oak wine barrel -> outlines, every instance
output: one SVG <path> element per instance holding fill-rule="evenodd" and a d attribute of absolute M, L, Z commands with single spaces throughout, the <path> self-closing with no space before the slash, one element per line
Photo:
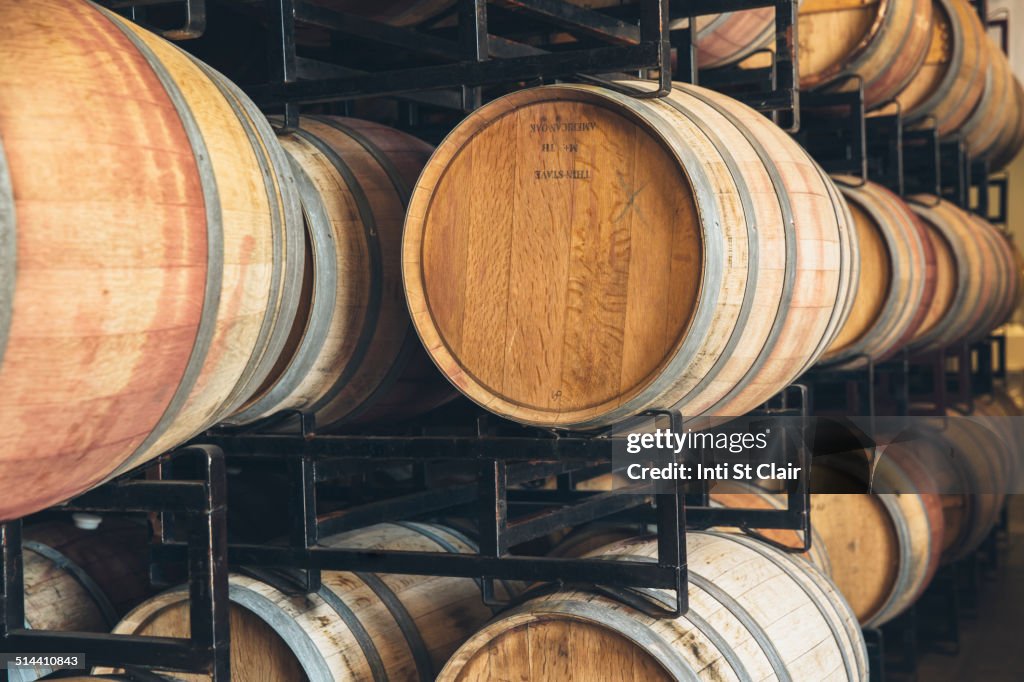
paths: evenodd
<path fill-rule="evenodd" d="M 992 405 L 989 400 L 981 399 L 974 402 L 974 412 L 969 416 L 958 410 L 948 410 L 946 417 L 919 418 L 916 422 L 916 437 L 909 443 L 922 466 L 927 469 L 932 478 L 930 489 L 938 493 L 942 504 L 945 530 L 942 545 L 942 562 L 953 562 L 967 557 L 981 545 L 997 522 L 1016 471 L 1020 448 L 1019 440 L 1002 419 L 1004 408 Z"/>
<path fill-rule="evenodd" d="M 1020 99 L 1020 85 L 1013 73 L 1012 68 L 1006 55 L 987 35 L 984 44 L 989 56 L 982 95 L 977 105 L 960 130 L 967 151 L 974 159 L 986 159 L 990 161 L 990 170 L 997 170 L 1015 156 L 1024 142 L 1020 132 L 1024 115 Z"/>
<path fill-rule="evenodd" d="M 424 412 L 447 401 L 455 393 L 425 356 L 411 326 L 401 284 L 400 257 L 402 226 L 411 189 L 431 152 L 431 146 L 403 133 L 372 122 L 329 116 L 303 116 L 298 129 L 286 131 L 279 138 L 294 165 L 304 211 L 307 239 L 305 283 L 291 341 L 272 375 L 243 408 L 229 419 L 230 423 L 247 424 L 287 410 L 314 414 L 318 427 L 384 418 L 394 421 Z"/>
<path fill-rule="evenodd" d="M 553 682 L 567 679 L 612 680 L 785 679 L 868 680 L 866 650 L 856 619 L 836 589 L 808 563 L 745 536 L 708 532 L 687 533 L 689 611 L 679 618 L 656 618 L 642 610 L 644 601 L 667 602 L 675 597 L 662 590 L 644 590 L 642 595 L 623 593 L 620 599 L 583 591 L 561 591 L 531 599 L 499 616 L 461 646 L 441 672 L 439 682 L 497 679 L 528 679 L 532 682 Z M 636 537 L 599 549 L 598 559 L 656 560 L 656 540 Z"/>
<path fill-rule="evenodd" d="M 475 111 L 441 143 L 423 172 L 409 206 L 403 248 L 403 278 L 414 325 L 435 363 L 455 386 L 480 405 L 506 418 L 540 426 L 586 429 L 617 423 L 651 409 L 677 410 L 688 417 L 743 414 L 767 399 L 817 360 L 846 317 L 857 280 L 852 220 L 838 190 L 809 156 L 772 122 L 739 102 L 700 87 L 677 84 L 665 99 L 637 99 L 595 86 L 563 85 L 521 90 Z"/>
<path fill-rule="evenodd" d="M 913 212 L 902 199 L 879 184 L 868 181 L 859 184 L 853 177 L 836 176 L 837 183 L 848 203 L 856 225 L 860 278 L 852 310 L 840 332 L 821 359 L 820 363 L 847 368 L 866 366 L 869 360 L 880 361 L 889 357 L 913 336 L 934 296 L 935 267 L 934 252 Z"/>
<path fill-rule="evenodd" d="M 904 121 L 908 124 L 923 122 L 928 116 L 942 138 L 956 132 L 966 121 L 981 98 L 990 57 L 984 28 L 976 10 L 965 0 L 933 0 L 933 23 L 930 46 L 922 66 L 896 98 L 900 105 Z"/>
<path fill-rule="evenodd" d="M 911 198 L 911 207 L 922 220 L 935 253 L 936 267 L 934 296 L 916 337 L 907 347 L 914 353 L 931 352 L 969 340 L 981 338 L 1001 322 L 1001 313 L 1007 305 L 1008 297 L 1015 295 L 1016 287 L 1009 244 L 991 226 L 949 202 L 930 195 L 919 195 Z"/>
<path fill-rule="evenodd" d="M 936 461 L 919 459 L 913 449 L 897 443 L 887 446 L 877 461 L 867 483 L 871 492 L 858 492 L 862 487 L 854 477 L 860 473 L 815 464 L 815 491 L 811 496 L 811 517 L 813 526 L 832 562 L 831 579 L 844 595 L 863 626 L 877 627 L 900 615 L 916 601 L 928 586 L 940 563 L 946 530 L 942 502 L 931 469 Z"/>
<path fill-rule="evenodd" d="M 576 528 L 565 535 L 547 555 L 558 557 L 581 557 L 607 545 L 643 534 L 645 526 L 623 522 L 594 522 Z M 731 481 L 721 481 L 715 483 L 711 496 L 711 506 L 744 509 L 785 509 L 784 496 L 761 490 L 750 484 Z M 794 553 L 816 566 L 826 577 L 830 575 L 831 563 L 823 543 L 812 526 L 811 531 L 812 540 L 810 548 L 805 552 Z M 773 529 L 755 529 L 759 533 L 773 541 L 795 549 L 803 546 L 803 539 L 798 531 Z M 724 532 L 732 532 L 731 528 L 718 528 Z"/>
<path fill-rule="evenodd" d="M 742 509 L 784 509 L 786 505 L 784 495 L 761 490 L 751 484 L 732 481 L 719 481 L 714 484 L 711 495 L 711 505 Z M 794 552 L 794 556 L 800 557 L 810 562 L 826 577 L 831 577 L 832 562 L 825 544 L 812 523 L 810 548 L 805 552 Z M 777 529 L 754 529 L 761 535 L 772 541 L 795 549 L 803 546 L 803 538 L 798 531 Z"/>
<path fill-rule="evenodd" d="M 453 651 L 493 615 L 482 602 L 480 589 L 474 579 L 323 571 L 321 591 L 307 595 L 290 595 L 265 582 L 238 573 L 230 576 L 231 659 L 232 679 L 240 682 L 274 680 L 323 682 L 337 680 L 388 680 L 433 679 Z M 376 525 L 321 540 L 322 545 L 367 550 L 401 550 L 415 552 L 467 553 L 476 551 L 475 545 L 460 533 L 437 525 L 403 522 Z M 143 603 L 120 622 L 114 632 L 161 636 L 188 636 L 188 596 L 185 588 L 169 591 Z M 184 680 L 200 680 L 203 676 L 175 674 Z"/>
<path fill-rule="evenodd" d="M 9 66 L 0 75 L 0 415 L 0 519 L 15 518 L 67 499 L 180 443 L 230 415 L 266 377 L 285 342 L 297 304 L 301 267 L 301 218 L 292 173 L 268 123 L 236 87 L 171 44 L 90 2 L 45 0 L 31 3 L 2 3 L 0 60 Z"/>
<path fill-rule="evenodd" d="M 104 519 L 95 530 L 85 530 L 65 521 L 51 521 L 26 525 L 23 531 L 23 545 L 26 617 L 29 626 L 35 629 L 108 632 L 125 613 L 152 594 L 149 582 L 149 529 L 148 524 L 111 517 Z"/>
<path fill-rule="evenodd" d="M 805 89 L 816 88 L 832 83 L 831 87 L 846 90 L 856 86 L 854 78 L 863 82 L 865 108 L 871 109 L 890 100 L 906 87 L 925 60 L 931 40 L 933 19 L 932 0 L 801 0 L 798 26 L 800 86 Z"/>
<path fill-rule="evenodd" d="M 22 546 L 25 620 L 26 628 L 55 631 L 109 632 L 121 616 L 153 593 L 149 583 L 148 526 L 140 522 L 113 517 L 103 519 L 98 528 L 86 530 L 66 521 L 48 521 L 24 525 Z M 30 682 L 50 673 L 53 669 L 39 666 L 34 669 L 12 669 L 10 673 L 12 682 Z"/>

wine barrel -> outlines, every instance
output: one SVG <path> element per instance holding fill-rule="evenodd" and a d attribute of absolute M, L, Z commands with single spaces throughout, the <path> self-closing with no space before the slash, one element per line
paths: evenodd
<path fill-rule="evenodd" d="M 23 569 L 25 624 L 27 628 L 54 631 L 109 632 L 121 616 L 150 595 L 148 550 L 149 530 L 145 524 L 117 518 L 105 518 L 97 529 L 88 530 L 64 521 L 49 521 L 26 525 L 23 531 Z M 32 669 L 10 670 L 12 682 L 30 682 L 52 672 L 52 668 L 41 666 Z"/>
<path fill-rule="evenodd" d="M 954 476 L 953 489 L 944 495 L 946 503 L 963 516 L 959 535 L 949 540 L 943 559 L 948 562 L 964 559 L 980 547 L 997 522 L 1006 498 L 1007 489 L 1013 472 L 1016 454 L 998 433 L 991 420 L 985 419 L 984 407 L 979 404 L 978 419 L 969 418 L 952 410 L 938 432 L 952 465 Z"/>
<path fill-rule="evenodd" d="M 304 211 L 308 245 L 305 284 L 290 347 L 285 350 L 276 372 L 230 422 L 248 424 L 286 410 L 312 413 L 319 429 L 346 422 L 407 418 L 438 406 L 455 394 L 424 355 L 409 319 L 400 280 L 401 229 L 410 193 L 432 147 L 404 133 L 370 122 L 341 117 L 311 116 L 301 118 L 299 128 L 283 133 L 279 139 L 294 164 Z"/>
<path fill-rule="evenodd" d="M 23 547 L 26 621 L 30 628 L 45 630 L 68 630 L 108 632 L 124 614 L 150 595 L 148 545 L 150 533 L 147 524 L 114 518 L 105 518 L 96 530 L 84 530 L 62 520 L 26 525 L 23 532 Z"/>
<path fill-rule="evenodd" d="M 967 337 L 972 342 L 984 338 L 990 331 L 1004 323 L 1011 314 L 1018 294 L 1019 279 L 1014 255 L 1009 240 L 992 224 L 972 213 L 970 217 L 973 224 L 975 237 L 987 250 L 994 286 L 987 314 L 978 324 L 977 329 Z"/>
<path fill-rule="evenodd" d="M 711 496 L 712 505 L 740 509 L 784 509 L 786 505 L 784 495 L 763 491 L 750 484 L 731 481 L 715 482 Z M 810 548 L 805 552 L 795 552 L 794 555 L 801 557 L 813 564 L 824 576 L 831 577 L 832 563 L 827 548 L 812 524 Z M 791 530 L 773 529 L 755 529 L 759 534 L 779 544 L 795 549 L 803 546 L 803 538 L 799 532 Z"/>
<path fill-rule="evenodd" d="M 230 578 L 231 659 L 232 679 L 241 682 L 259 680 L 383 680 L 432 679 L 451 654 L 473 632 L 493 616 L 482 602 L 480 589 L 473 579 L 357 573 L 326 571 L 322 575 L 323 586 L 318 593 L 297 596 L 286 594 L 268 583 L 235 573 Z M 461 553 L 476 551 L 475 545 L 456 531 L 435 525 L 406 522 L 381 524 L 321 540 L 322 545 L 355 549 Z M 115 627 L 115 632 L 159 636 L 188 636 L 188 595 L 184 588 L 164 593 L 140 605 Z M 175 674 L 185 680 L 200 680 L 202 676 Z"/>
<path fill-rule="evenodd" d="M 638 99 L 595 86 L 563 85 L 521 90 L 478 109 L 446 138 L 424 169 L 410 203 L 403 246 L 403 277 L 413 322 L 431 357 L 455 386 L 480 405 L 506 418 L 540 426 L 586 429 L 616 423 L 655 408 L 679 411 L 686 416 L 746 414 L 809 367 L 829 344 L 847 314 L 856 280 L 852 220 L 838 190 L 809 156 L 769 120 L 735 100 L 699 87 L 677 84 L 665 99 Z"/>
<path fill-rule="evenodd" d="M 574 529 L 561 538 L 547 555 L 557 557 L 581 557 L 607 545 L 643 534 L 646 525 L 622 522 L 603 523 L 595 522 Z M 750 484 L 730 481 L 722 481 L 715 484 L 711 497 L 711 506 L 718 507 L 765 510 L 785 508 L 784 496 L 761 490 Z M 811 546 L 807 551 L 793 553 L 812 563 L 826 576 L 830 575 L 831 563 L 823 543 L 812 527 L 811 532 Z M 773 529 L 755 529 L 760 534 L 775 542 L 795 549 L 803 546 L 803 539 L 798 531 Z M 722 531 L 729 532 L 730 528 L 721 528 Z"/>
<path fill-rule="evenodd" d="M 935 462 L 918 460 L 913 448 L 891 443 L 881 454 L 870 478 L 871 493 L 850 492 L 860 486 L 841 480 L 853 477 L 850 472 L 815 465 L 815 489 L 834 492 L 815 492 L 811 497 L 811 517 L 813 525 L 832 562 L 831 579 L 846 598 L 863 627 L 877 627 L 900 615 L 916 601 L 928 586 L 939 565 L 944 545 L 945 523 L 942 501 L 930 469 Z"/>
<path fill-rule="evenodd" d="M 934 294 L 934 252 L 913 212 L 902 199 L 882 186 L 872 182 L 861 183 L 849 176 L 837 176 L 837 184 L 848 202 L 855 222 L 860 263 L 860 279 L 852 310 L 843 327 L 821 359 L 820 363 L 845 368 L 865 367 L 870 360 L 881 361 L 890 356 L 912 337 L 921 322 Z"/>
<path fill-rule="evenodd" d="M 754 9 L 706 15 L 696 17 L 696 36 L 695 43 L 698 66 L 703 69 L 719 67 L 739 62 L 759 50 L 771 48 L 775 37 L 775 13 L 772 7 L 763 7 Z M 687 20 L 683 22 L 674 22 L 671 26 L 675 31 L 689 25 Z"/>
<path fill-rule="evenodd" d="M 1015 127 L 1007 136 L 1004 143 L 1000 145 L 993 151 L 990 161 L 990 169 L 999 169 L 1004 168 L 1014 160 L 1024 146 L 1024 87 L 1014 75 L 1012 82 L 1016 111 L 1017 113 Z M 1008 106 L 1012 106 L 1009 102 Z"/>
<path fill-rule="evenodd" d="M 0 77 L 0 375 L 0 520 L 18 517 L 59 502 L 180 443 L 232 413 L 265 378 L 283 345 L 297 305 L 301 266 L 301 220 L 293 176 L 267 122 L 236 87 L 171 44 L 84 0 L 28 2 L 0 6 L 0 59 L 7 65 Z"/>
<path fill-rule="evenodd" d="M 653 617 L 637 606 L 645 597 L 623 593 L 621 601 L 604 595 L 578 591 L 561 591 L 532 599 L 500 615 L 461 646 L 441 672 L 439 682 L 497 679 L 526 679 L 537 682 L 583 679 L 589 680 L 818 679 L 868 680 L 865 645 L 853 614 L 834 587 L 808 563 L 744 536 L 710 533 L 687 533 L 689 610 L 681 617 L 670 619 Z M 657 541 L 638 538 L 603 547 L 599 557 L 655 561 Z M 659 590 L 644 590 L 651 600 L 662 601 L 675 598 Z"/>
<path fill-rule="evenodd" d="M 798 27 L 800 84 L 802 88 L 815 88 L 834 82 L 834 87 L 844 90 L 856 87 L 852 78 L 859 78 L 863 83 L 865 107 L 869 109 L 889 101 L 904 89 L 924 63 L 931 41 L 933 18 L 932 0 L 801 0 Z"/>
<path fill-rule="evenodd" d="M 1004 240 L 991 234 L 992 229 L 950 202 L 932 196 L 920 195 L 912 198 L 911 207 L 923 221 L 936 256 L 935 294 L 916 337 L 908 346 L 912 352 L 929 352 L 981 337 L 999 323 L 1000 310 L 1006 306 L 1007 287 L 1013 291 L 1011 266 L 1002 254 L 1002 249 L 1008 249 Z"/>
<path fill-rule="evenodd" d="M 990 57 L 984 28 L 974 7 L 964 0 L 933 0 L 933 23 L 930 46 L 922 66 L 896 98 L 900 105 L 904 121 L 908 124 L 915 124 L 929 117 L 942 138 L 954 133 L 964 124 L 981 98 Z"/>
<path fill-rule="evenodd" d="M 994 162 L 1007 162 L 1015 156 L 1024 140 L 1019 134 L 1024 114 L 1019 99 L 1019 86 L 1005 53 L 990 39 L 986 38 L 984 44 L 989 56 L 982 95 L 977 105 L 960 130 L 967 151 L 974 159 L 986 159 L 992 162 L 989 170 L 998 170 L 1001 166 Z"/>
<path fill-rule="evenodd" d="M 927 467 L 934 481 L 934 489 L 939 493 L 943 507 L 945 528 L 942 559 L 946 563 L 966 558 L 981 545 L 996 523 L 1016 473 L 1019 448 L 1016 424 L 1004 422 L 1005 407 L 985 398 L 974 401 L 974 412 L 969 416 L 958 410 L 948 410 L 946 417 L 922 418 L 916 422 L 915 437 L 910 443 L 923 467 Z"/>

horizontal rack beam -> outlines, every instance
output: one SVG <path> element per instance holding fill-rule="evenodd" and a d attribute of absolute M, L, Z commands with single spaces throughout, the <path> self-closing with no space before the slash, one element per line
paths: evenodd
<path fill-rule="evenodd" d="M 657 42 L 648 42 L 635 45 L 599 48 L 554 54 L 529 55 L 521 57 L 387 71 L 341 78 L 331 78 L 314 81 L 297 81 L 250 86 L 247 93 L 260 107 L 277 106 L 287 103 L 304 104 L 351 99 L 367 96 L 384 96 L 459 86 L 478 86 L 510 82 L 574 76 L 578 74 L 597 74 L 644 68 L 658 63 L 664 46 Z"/>
<path fill-rule="evenodd" d="M 509 580 L 557 582 L 571 580 L 590 583 L 661 588 L 676 587 L 677 566 L 629 560 L 575 559 L 509 555 L 499 557 L 464 554 L 387 550 L 362 550 L 320 547 L 300 548 L 234 544 L 228 547 L 228 559 L 232 565 L 272 567 L 279 566 L 320 570 L 474 578 L 491 577 Z M 169 543 L 152 548 L 155 556 L 162 560 L 182 560 L 185 549 L 183 543 Z"/>

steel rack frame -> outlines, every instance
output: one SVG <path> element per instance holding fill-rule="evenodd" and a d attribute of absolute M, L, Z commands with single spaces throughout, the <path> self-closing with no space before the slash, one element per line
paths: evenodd
<path fill-rule="evenodd" d="M 82 495 L 59 507 L 63 511 L 156 513 L 162 520 L 159 540 L 165 541 L 171 515 L 181 515 L 186 539 L 182 544 L 188 571 L 191 639 L 100 633 L 38 630 L 26 628 L 21 533 L 21 519 L 0 524 L 3 566 L 0 584 L 0 652 L 36 654 L 71 652 L 83 654 L 86 664 L 124 668 L 136 680 L 160 679 L 146 672 L 153 669 L 211 674 L 213 682 L 230 682 L 230 637 L 228 619 L 228 574 L 226 560 L 226 500 L 224 454 L 215 446 L 193 445 L 172 454 L 181 459 L 198 458 L 202 480 L 171 480 L 163 476 L 171 455 L 166 455 L 145 468 L 153 474 L 148 478 L 124 477 Z M 0 669 L 0 682 L 9 679 L 6 666 Z"/>
<path fill-rule="evenodd" d="M 201 37 L 206 30 L 207 22 L 206 0 L 99 0 L 100 4 L 125 16 L 131 20 L 141 24 L 170 40 L 178 41 L 195 39 Z M 153 6 L 182 4 L 184 16 L 183 24 L 176 28 L 161 28 L 147 25 L 145 21 L 146 9 Z"/>
<path fill-rule="evenodd" d="M 804 546 L 783 549 L 803 552 L 810 544 L 807 478 L 789 482 L 787 508 L 778 510 L 709 508 L 707 490 L 693 490 L 680 480 L 652 491 L 640 484 L 605 492 L 582 491 L 565 484 L 573 474 L 612 464 L 614 450 L 625 445 L 620 437 L 547 431 L 503 424 L 473 433 L 366 435 L 318 435 L 308 415 L 301 433 L 286 435 L 213 431 L 199 438 L 224 450 L 231 460 L 284 463 L 289 473 L 287 545 L 228 543 L 227 557 L 230 564 L 256 570 L 288 568 L 300 576 L 291 589 L 307 592 L 320 588 L 322 570 L 470 577 L 481 581 L 483 601 L 496 606 L 495 581 L 519 581 L 582 585 L 589 589 L 658 588 L 676 591 L 672 604 L 650 603 L 650 614 L 672 618 L 687 611 L 686 529 L 718 525 L 733 526 L 757 537 L 757 529 L 786 529 L 803 532 Z M 479 531 L 479 552 L 472 554 L 350 549 L 318 545 L 318 538 L 375 523 L 401 520 L 468 507 L 474 509 Z M 521 555 L 509 551 L 516 545 L 595 520 L 627 517 L 656 526 L 658 561 L 577 559 Z M 321 514 L 318 503 L 318 486 L 355 473 L 384 470 L 399 465 L 423 466 L 455 462 L 463 474 L 476 473 L 476 483 L 430 487 L 372 500 L 338 513 Z M 797 385 L 762 412 L 766 417 L 807 415 L 807 390 Z M 181 560 L 185 544 L 171 541 L 153 548 L 158 560 Z M 518 484 L 558 475 L 564 483 L 555 490 L 520 490 Z M 797 446 L 786 452 L 809 469 L 810 461 L 800 438 Z M 672 413 L 671 428 L 682 431 L 682 418 Z M 529 507 L 534 513 L 514 516 L 511 509 Z"/>
<path fill-rule="evenodd" d="M 856 76 L 830 84 L 854 88 L 839 92 L 817 89 L 802 94 L 800 119 L 802 127 L 794 136 L 828 173 L 849 175 L 858 179 L 861 184 L 870 179 L 885 186 L 900 196 L 906 193 L 904 151 L 906 145 L 918 145 L 915 131 L 905 128 L 898 103 L 892 102 L 869 112 L 865 108 L 862 83 Z"/>
<path fill-rule="evenodd" d="M 261 108 L 285 108 L 286 113 L 309 103 L 338 102 L 370 97 L 399 96 L 424 103 L 470 111 L 481 104 L 481 86 L 526 83 L 626 73 L 654 73 L 658 86 L 648 94 L 626 89 L 628 95 L 643 97 L 663 97 L 672 89 L 672 47 L 676 49 L 680 65 L 676 72 L 682 80 L 697 81 L 691 30 L 669 31 L 670 17 L 775 6 L 776 24 L 776 55 L 769 68 L 736 75 L 748 83 L 754 77 L 759 87 L 746 101 L 763 112 L 795 111 L 799 97 L 796 72 L 796 0 L 689 0 L 673 3 L 671 15 L 668 0 L 637 0 L 633 17 L 621 19 L 603 11 L 588 10 L 561 0 L 491 0 L 490 4 L 574 35 L 598 41 L 598 46 L 552 52 L 493 34 L 488 17 L 488 0 L 457 0 L 458 34 L 455 41 L 419 30 L 392 27 L 358 17 L 315 7 L 301 0 L 267 0 L 264 4 L 273 27 L 271 81 L 246 89 Z M 295 25 L 304 23 L 451 62 L 369 73 L 344 65 L 328 64 L 296 56 Z M 605 86 L 620 90 L 612 81 L 602 80 Z M 454 100 L 443 91 L 461 93 Z"/>

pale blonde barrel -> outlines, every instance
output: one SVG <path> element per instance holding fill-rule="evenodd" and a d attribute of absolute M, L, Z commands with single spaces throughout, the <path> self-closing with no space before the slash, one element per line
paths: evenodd
<path fill-rule="evenodd" d="M 636 607 L 627 594 L 622 601 L 589 592 L 563 591 L 532 599 L 505 613 L 481 630 L 456 652 L 437 678 L 442 682 L 508 678 L 553 682 L 574 677 L 591 680 L 795 679 L 868 680 L 867 660 L 863 638 L 854 616 L 835 588 L 808 563 L 745 536 L 713 533 L 687 533 L 689 611 L 679 618 L 655 618 Z M 639 537 L 605 547 L 596 555 L 603 559 L 626 558 L 656 560 L 656 541 Z M 634 598 L 667 601 L 670 596 L 654 589 Z"/>
<path fill-rule="evenodd" d="M 244 575 L 233 574 L 230 578 L 232 644 L 231 651 L 232 679 L 242 682 L 307 679 L 311 681 L 433 679 L 452 652 L 493 615 L 482 602 L 480 588 L 473 579 L 325 571 L 322 575 L 323 586 L 318 593 L 297 596 L 283 592 L 269 584 Z M 322 540 L 323 545 L 366 550 L 392 550 L 467 553 L 476 551 L 475 543 L 450 528 L 428 524 L 404 522 L 392 524 L 380 524 Z M 188 596 L 184 588 L 164 593 L 140 605 L 117 625 L 114 632 L 164 636 L 188 636 Z M 184 680 L 197 680 L 203 677 L 176 673 Z M 508 597 L 499 581 L 500 597 Z"/>
<path fill-rule="evenodd" d="M 743 414 L 769 398 L 817 360 L 847 316 L 856 283 L 855 239 L 847 207 L 832 182 L 800 147 L 764 117 L 739 102 L 701 88 L 677 84 L 667 99 L 638 99 L 593 86 L 556 86 L 523 90 L 490 103 L 474 113 L 444 140 L 421 175 L 407 216 L 403 252 L 404 285 L 416 329 L 440 371 L 466 395 L 497 414 L 522 422 L 553 427 L 593 428 L 618 422 L 650 409 L 677 410 L 687 416 Z"/>

